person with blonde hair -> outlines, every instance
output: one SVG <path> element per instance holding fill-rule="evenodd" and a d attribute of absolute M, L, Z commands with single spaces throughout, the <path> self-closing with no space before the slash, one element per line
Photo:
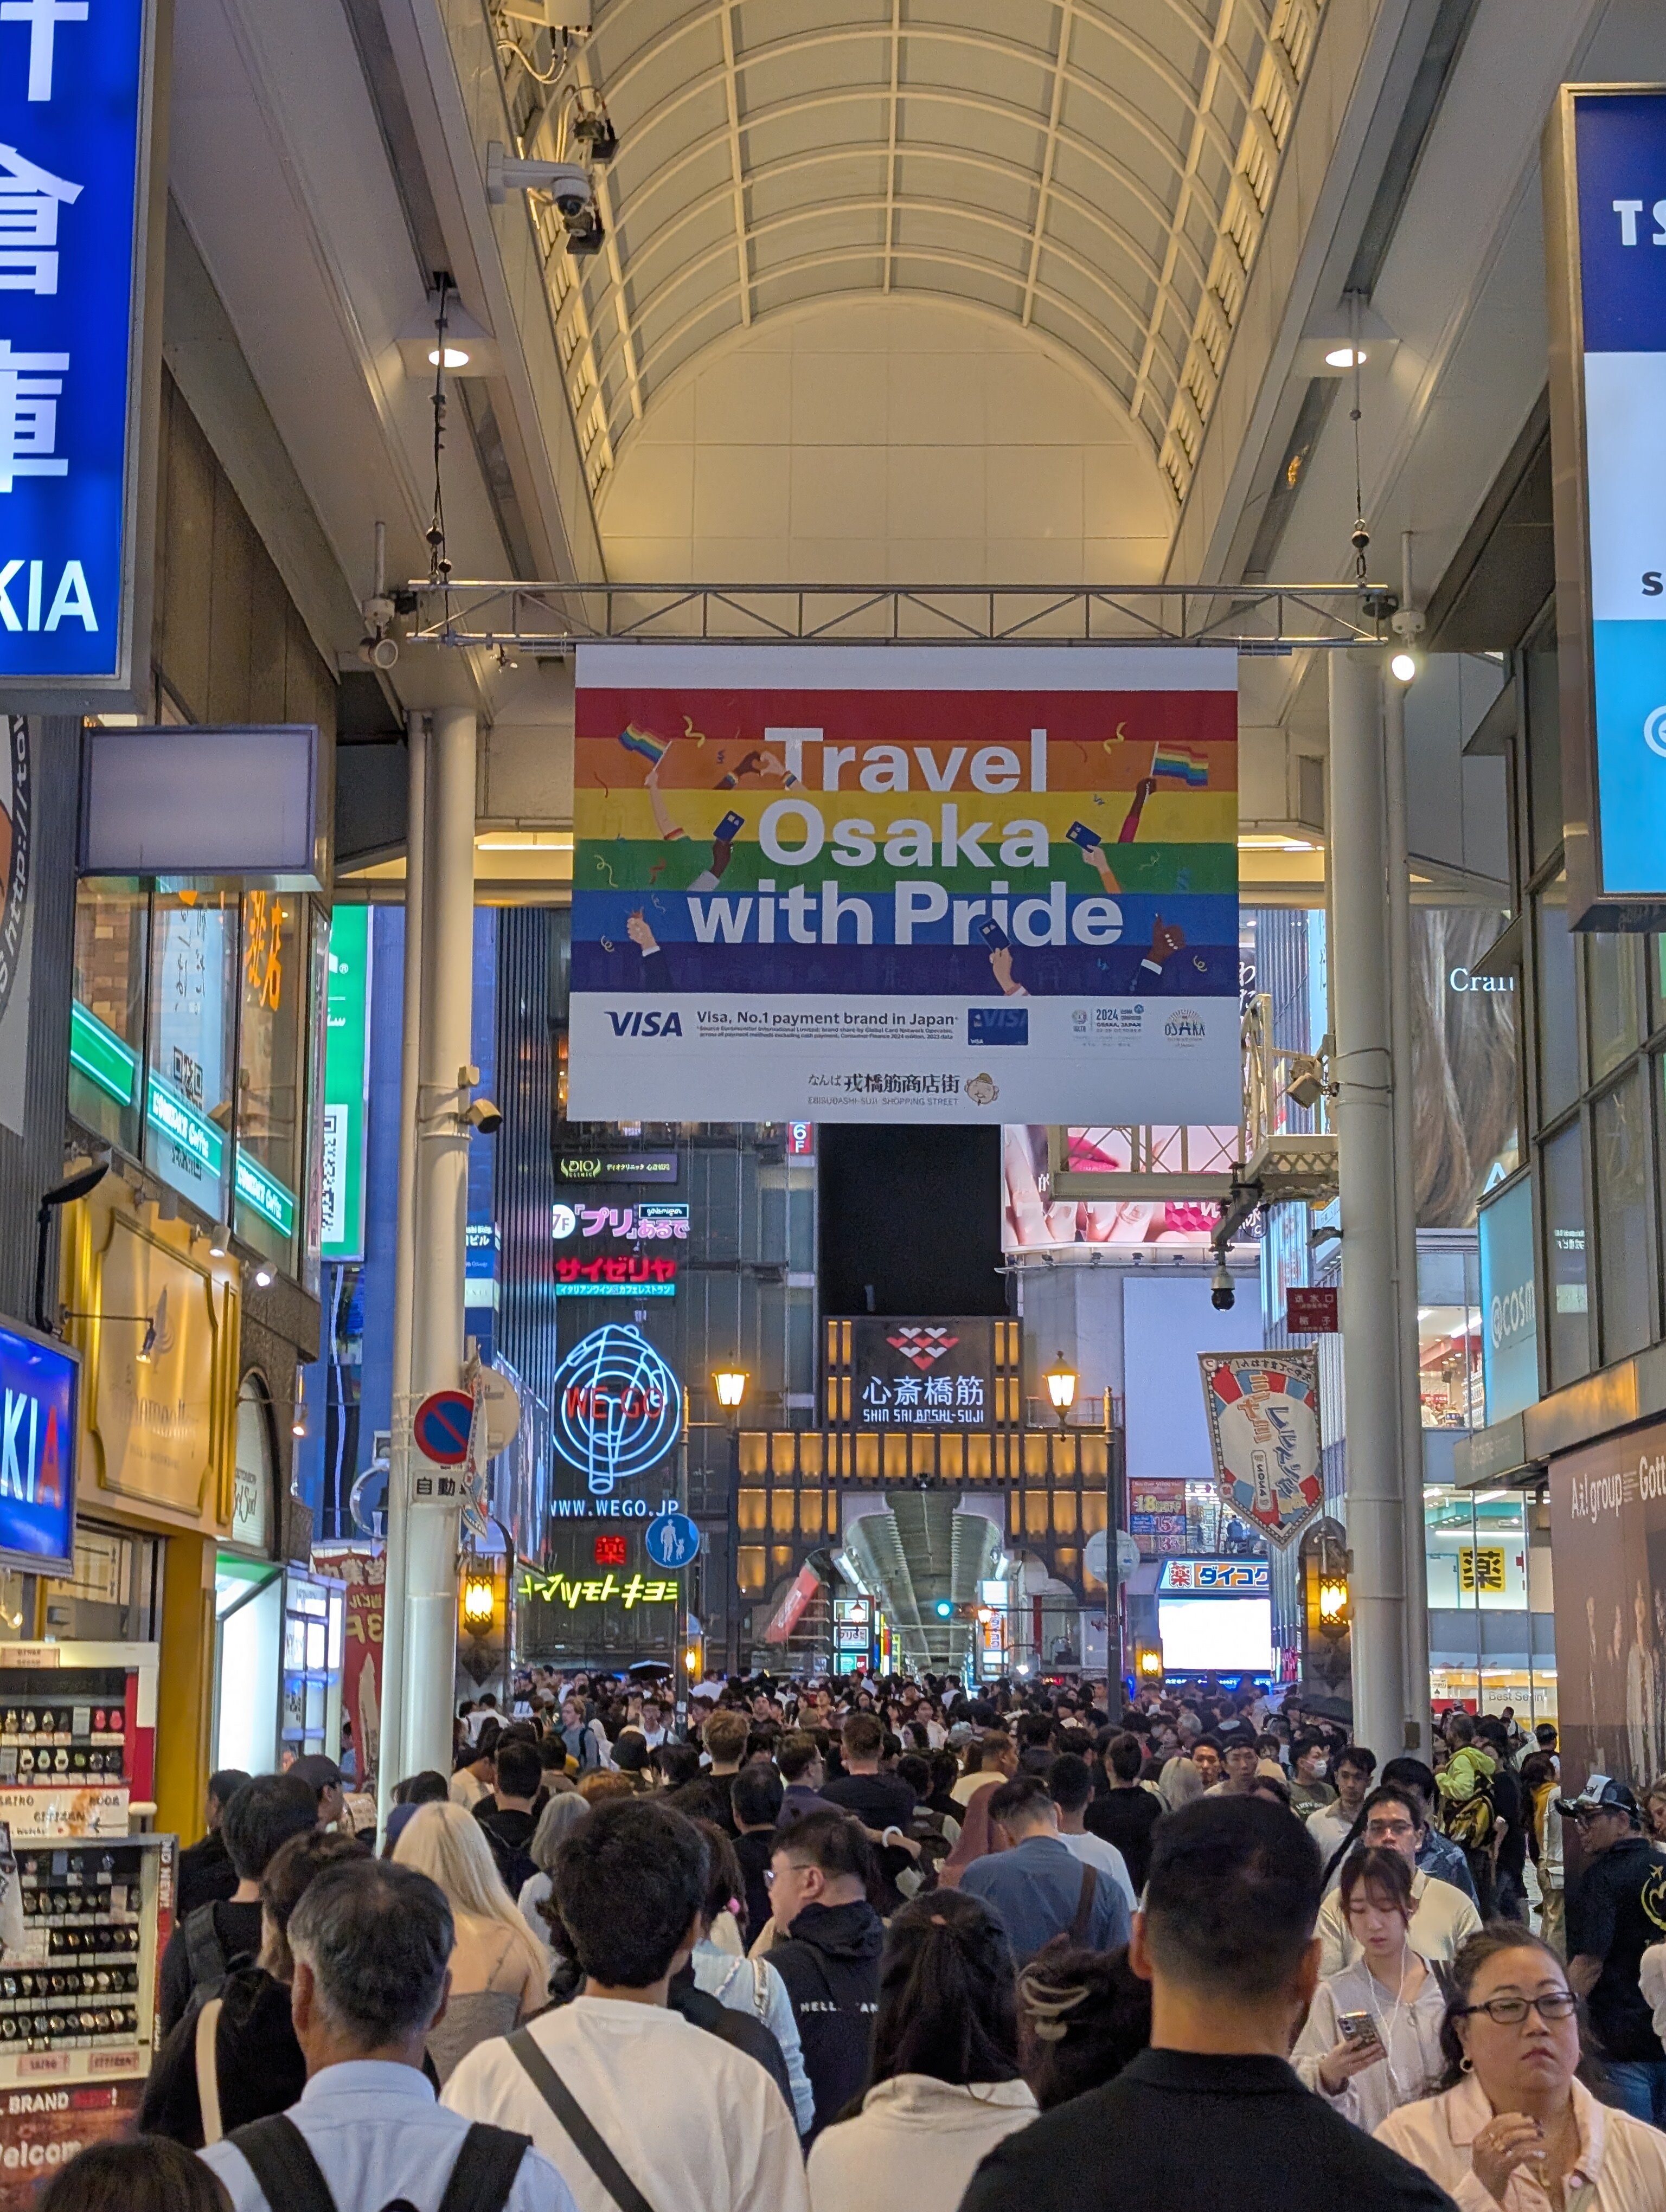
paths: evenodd
<path fill-rule="evenodd" d="M 483 2041 L 509 2034 L 547 2002 L 549 1959 L 502 1883 L 487 1838 L 472 1814 L 453 1803 L 432 1803 L 421 1807 L 404 1828 L 394 1850 L 394 1861 L 428 1875 L 442 1891 L 453 1911 L 456 1932 L 449 1964 L 450 1991 L 445 2011 L 429 2035 L 428 2051 L 443 2085 L 465 2054 Z"/>

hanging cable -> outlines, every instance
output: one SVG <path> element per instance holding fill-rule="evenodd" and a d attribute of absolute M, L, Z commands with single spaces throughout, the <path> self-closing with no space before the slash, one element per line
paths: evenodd
<path fill-rule="evenodd" d="M 447 312 L 451 281 L 447 272 L 441 271 L 437 278 L 438 308 L 436 317 L 435 383 L 432 403 L 434 413 L 434 484 L 432 519 L 427 537 L 430 550 L 430 583 L 443 584 L 447 580 L 451 566 L 447 551 L 441 473 L 447 403 L 445 386 Z"/>
<path fill-rule="evenodd" d="M 1360 295 L 1357 291 L 1348 294 L 1351 337 L 1350 350 L 1353 389 L 1351 418 L 1353 425 L 1356 517 L 1351 540 L 1355 551 L 1356 580 L 1363 586 L 1368 577 L 1367 554 L 1371 537 L 1364 513 L 1361 452 L 1361 378 L 1362 357 L 1359 328 Z"/>

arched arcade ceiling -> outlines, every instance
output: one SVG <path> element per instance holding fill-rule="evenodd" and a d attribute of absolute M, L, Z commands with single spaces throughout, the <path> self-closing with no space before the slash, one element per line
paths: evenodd
<path fill-rule="evenodd" d="M 784 308 L 843 294 L 942 295 L 1007 319 L 1075 357 L 1128 418 L 1156 462 L 1176 514 L 1190 480 L 1321 20 L 1324 0 L 597 0 L 594 32 L 579 52 L 579 74 L 604 93 L 621 144 L 601 188 L 608 243 L 591 261 L 549 260 L 571 398 L 599 506 L 613 464 L 669 381 L 709 348 Z M 559 102 L 524 136 L 526 153 L 552 152 Z M 505 21 L 506 45 L 526 33 Z"/>

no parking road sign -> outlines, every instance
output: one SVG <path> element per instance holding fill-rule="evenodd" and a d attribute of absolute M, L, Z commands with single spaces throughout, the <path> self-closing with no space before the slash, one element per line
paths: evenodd
<path fill-rule="evenodd" d="M 432 1393 L 419 1404 L 413 1419 L 413 1439 L 423 1455 L 437 1465 L 450 1467 L 461 1465 L 467 1455 L 471 1429 L 474 1416 L 474 1402 L 471 1393 L 459 1389 L 447 1389 Z"/>

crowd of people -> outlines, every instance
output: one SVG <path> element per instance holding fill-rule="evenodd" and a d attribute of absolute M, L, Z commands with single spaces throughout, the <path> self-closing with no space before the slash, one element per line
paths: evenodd
<path fill-rule="evenodd" d="M 1432 1761 L 1377 1756 L 1332 1721 L 1252 1688 L 1122 1698 L 1121 1686 L 751 1680 L 705 1686 L 680 1717 L 648 1688 L 532 1670 L 508 1713 L 486 1698 L 459 1711 L 453 1770 L 402 1780 L 386 1828 L 329 1760 L 301 1760 L 284 1775 L 214 1777 L 208 1836 L 181 1857 L 179 1915 L 160 1971 L 161 2045 L 132 2139 L 86 2150 L 49 2185 L 44 2212 L 1115 2212 L 1462 2207 L 1462 2212 L 1666 2212 L 1666 1857 L 1629 1787 L 1600 1775 L 1564 1796 L 1554 1731 L 1447 1715 Z M 1578 1881 L 1564 1881 L 1563 1825 L 1578 1829 Z"/>

